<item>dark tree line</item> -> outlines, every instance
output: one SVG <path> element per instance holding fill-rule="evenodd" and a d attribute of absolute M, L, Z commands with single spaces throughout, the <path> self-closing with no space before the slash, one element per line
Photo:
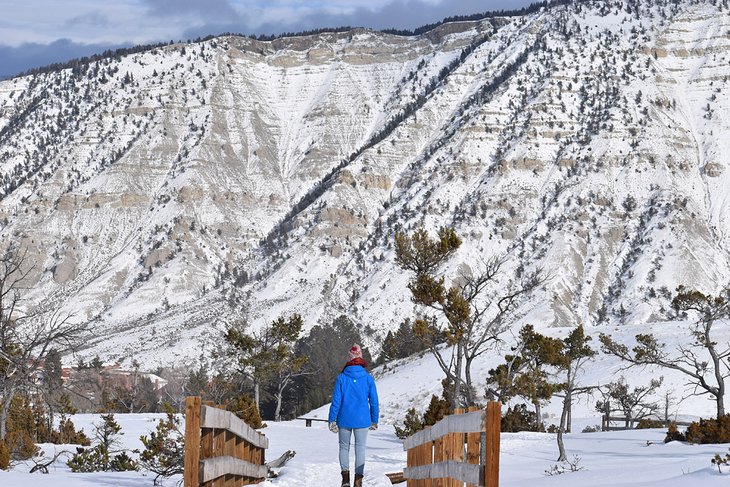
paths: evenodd
<path fill-rule="evenodd" d="M 250 330 L 246 323 L 238 323 L 228 328 L 225 337 L 235 369 L 224 375 L 223 380 L 236 385 L 231 392 L 251 397 L 252 403 L 260 412 L 263 417 L 276 420 L 292 418 L 330 402 L 334 381 L 348 360 L 347 351 L 353 344 L 362 342 L 360 332 L 354 323 L 344 315 L 337 318 L 331 323 L 313 327 L 307 335 L 299 337 L 303 323 L 298 314 L 286 319 L 282 317 L 256 331 Z M 363 348 L 364 357 L 369 363 L 371 358 L 368 350 Z"/>

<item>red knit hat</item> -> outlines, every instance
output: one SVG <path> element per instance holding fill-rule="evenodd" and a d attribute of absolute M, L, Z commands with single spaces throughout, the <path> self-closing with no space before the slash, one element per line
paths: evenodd
<path fill-rule="evenodd" d="M 362 351 L 360 346 L 356 344 L 354 344 L 348 352 L 349 360 L 351 361 L 357 358 L 358 358 L 362 359 L 363 355 L 362 356 Z"/>

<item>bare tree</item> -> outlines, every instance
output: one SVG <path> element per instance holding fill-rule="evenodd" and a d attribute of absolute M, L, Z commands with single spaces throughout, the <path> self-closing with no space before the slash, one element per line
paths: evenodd
<path fill-rule="evenodd" d="M 708 296 L 698 291 L 688 290 L 680 285 L 671 305 L 679 311 L 695 313 L 698 317 L 689 330 L 692 341 L 687 344 L 679 344 L 672 353 L 651 334 L 636 334 L 637 345 L 631 350 L 626 346 L 615 341 L 608 335 L 599 335 L 603 351 L 627 362 L 629 367 L 653 365 L 678 371 L 688 377 L 688 385 L 693 386 L 693 395 L 710 395 L 716 403 L 717 419 L 725 414 L 724 398 L 725 390 L 725 380 L 730 374 L 730 344 L 719 346 L 713 335 L 717 323 L 725 324 L 730 316 L 730 288 L 726 288 L 717 296 Z"/>
<path fill-rule="evenodd" d="M 187 374 L 193 372 L 182 368 L 171 367 L 162 369 L 159 374 L 164 379 L 167 381 L 161 392 L 164 398 L 163 401 L 169 404 L 179 413 L 184 412 L 185 406 L 185 401 L 187 396 L 196 395 L 189 392 L 188 376 Z"/>
<path fill-rule="evenodd" d="M 72 317 L 40 306 L 26 313 L 21 310 L 22 291 L 32 268 L 27 261 L 27 251 L 19 249 L 17 245 L 11 244 L 0 255 L 0 439 L 4 439 L 7 431 L 7 418 L 12 398 L 16 394 L 36 387 L 36 373 L 52 349 L 63 355 L 76 349 L 86 328 L 86 324 L 74 323 Z"/>
<path fill-rule="evenodd" d="M 596 409 L 609 416 L 614 411 L 624 414 L 625 427 L 629 428 L 634 426 L 635 422 L 651 416 L 657 416 L 660 409 L 659 402 L 651 397 L 663 383 L 663 377 L 652 379 L 647 386 L 637 386 L 631 389 L 623 376 L 599 389 L 604 398 L 596 404 Z"/>
<path fill-rule="evenodd" d="M 81 360 L 77 363 L 76 368 L 66 387 L 71 394 L 73 403 L 80 411 L 95 412 L 105 410 L 107 404 L 110 400 L 110 392 L 111 386 L 108 375 L 104 374 L 104 364 L 100 358 L 97 356 L 87 363 Z"/>

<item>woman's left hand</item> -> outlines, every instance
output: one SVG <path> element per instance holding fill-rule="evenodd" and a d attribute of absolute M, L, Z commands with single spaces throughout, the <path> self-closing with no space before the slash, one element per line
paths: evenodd
<path fill-rule="evenodd" d="M 371 430 L 377 430 L 378 428 L 378 424 L 376 423 L 372 423 L 370 427 L 368 428 Z"/>

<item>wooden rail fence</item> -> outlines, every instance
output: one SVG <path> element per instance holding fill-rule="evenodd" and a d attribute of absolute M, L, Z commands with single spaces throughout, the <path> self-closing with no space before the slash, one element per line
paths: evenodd
<path fill-rule="evenodd" d="M 184 470 L 184 487 L 236 487 L 261 483 L 267 477 L 267 468 L 265 464 L 265 450 L 268 446 L 268 439 L 241 420 L 235 414 L 213 406 L 212 403 L 202 403 L 200 397 L 187 397 L 186 403 L 185 449 Z"/>
<path fill-rule="evenodd" d="M 446 417 L 434 425 L 416 433 L 404 440 L 404 448 L 407 452 L 407 466 L 403 471 L 409 487 L 463 487 L 465 483 L 470 487 L 499 487 L 499 466 L 501 403 L 491 401 L 484 410 L 472 410 L 464 415 L 462 410 L 456 410 L 454 415 Z"/>

